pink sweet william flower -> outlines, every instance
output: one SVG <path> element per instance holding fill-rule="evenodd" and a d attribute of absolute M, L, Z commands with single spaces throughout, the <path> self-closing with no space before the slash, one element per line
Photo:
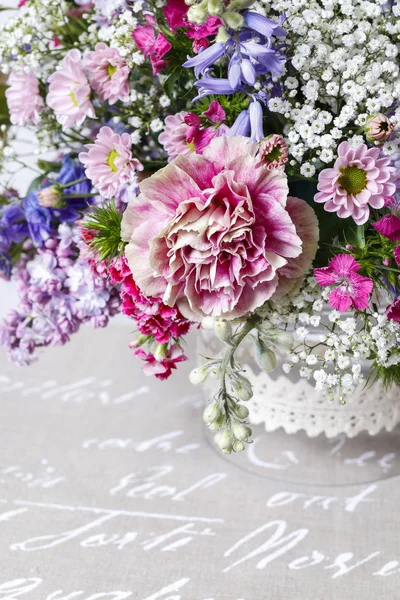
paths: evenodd
<path fill-rule="evenodd" d="M 370 212 L 370 206 L 379 209 L 385 205 L 385 198 L 393 195 L 396 190 L 395 182 L 398 175 L 396 168 L 390 166 L 390 157 L 380 158 L 380 150 L 376 148 L 368 148 L 364 143 L 353 149 L 348 142 L 342 142 L 338 148 L 338 157 L 333 167 L 324 170 L 319 174 L 318 188 L 319 192 L 315 195 L 314 200 L 320 203 L 324 203 L 325 210 L 329 212 L 337 212 L 338 216 L 342 218 L 352 217 L 357 225 L 362 225 L 368 220 Z"/>
<path fill-rule="evenodd" d="M 173 47 L 164 36 L 163 34 L 158 33 L 156 37 L 153 25 L 140 25 L 133 31 L 132 36 L 138 48 L 144 55 L 146 57 L 150 58 L 154 75 L 161 71 L 166 66 L 166 62 L 161 58 Z"/>
<path fill-rule="evenodd" d="M 39 87 L 39 82 L 36 76 L 32 73 L 11 73 L 8 80 L 9 86 L 5 93 L 10 115 L 10 120 L 12 124 L 22 126 L 26 124 L 30 121 L 35 124 L 39 123 L 40 117 L 40 112 L 44 104 L 43 98 L 40 96 Z"/>
<path fill-rule="evenodd" d="M 205 23 L 201 24 L 193 24 L 188 21 L 187 14 L 189 6 L 185 2 L 184 0 L 168 0 L 166 7 L 164 9 L 164 14 L 171 31 L 173 32 L 178 28 L 183 28 L 187 29 L 186 33 L 187 37 L 197 40 L 204 39 L 217 33 L 218 29 L 222 24 L 222 22 L 218 17 L 212 16 L 208 17 Z"/>
<path fill-rule="evenodd" d="M 373 288 L 373 282 L 371 279 L 361 276 L 357 272 L 361 267 L 350 254 L 341 254 L 336 256 L 332 259 L 327 267 L 314 269 L 314 275 L 317 281 L 320 286 L 336 286 L 329 296 L 329 304 L 334 308 L 342 312 L 346 311 L 352 306 L 358 310 L 363 310 L 369 308 L 369 297 Z"/>
<path fill-rule="evenodd" d="M 72 49 L 65 56 L 59 69 L 49 77 L 49 91 L 46 99 L 47 105 L 55 111 L 56 119 L 62 125 L 64 130 L 74 126 L 80 126 L 87 117 L 97 118 L 92 104 L 90 100 L 91 89 L 83 69 L 80 52 L 76 49 Z"/>
<path fill-rule="evenodd" d="M 256 309 L 269 299 L 289 292 L 310 267 L 317 248 L 318 222 L 313 209 L 302 199 L 288 197 L 288 182 L 283 169 L 267 170 L 257 156 L 259 147 L 240 136 L 213 138 L 202 156 L 193 153 L 178 157 L 166 167 L 141 183 L 141 192 L 137 199 L 129 204 L 123 216 L 122 239 L 127 242 L 126 255 L 134 280 L 144 294 L 161 298 L 165 304 L 177 307 L 186 318 L 198 322 L 205 316 L 240 317 Z"/>
<path fill-rule="evenodd" d="M 172 374 L 172 370 L 177 368 L 177 364 L 187 359 L 178 345 L 174 344 L 166 353 L 165 357 L 159 360 L 158 361 L 153 354 L 145 352 L 142 348 L 135 348 L 135 342 L 133 342 L 131 347 L 134 349 L 134 354 L 146 362 L 143 368 L 144 375 L 153 376 L 161 380 L 165 380 Z"/>
<path fill-rule="evenodd" d="M 131 183 L 135 175 L 135 172 L 143 170 L 143 165 L 136 159 L 132 157 L 131 148 L 131 139 L 129 133 L 118 134 L 108 127 L 102 127 L 97 136 L 94 144 L 88 144 L 86 147 L 88 151 L 79 153 L 79 159 L 86 167 L 85 171 L 86 175 L 104 198 L 111 198 L 125 185 Z"/>
<path fill-rule="evenodd" d="M 95 45 L 95 50 L 91 51 L 86 54 L 86 68 L 92 89 L 98 93 L 101 100 L 107 101 L 112 105 L 118 101 L 127 102 L 130 96 L 129 76 L 130 70 L 126 62 L 115 48 L 111 48 L 104 43 L 101 42 Z"/>
<path fill-rule="evenodd" d="M 396 241 L 400 239 L 400 218 L 393 214 L 384 216 L 379 220 L 371 225 L 382 235 L 392 241 Z"/>
<path fill-rule="evenodd" d="M 395 320 L 395 321 L 400 323 L 400 299 L 398 298 L 394 300 L 394 301 L 386 310 L 386 315 L 389 320 Z"/>

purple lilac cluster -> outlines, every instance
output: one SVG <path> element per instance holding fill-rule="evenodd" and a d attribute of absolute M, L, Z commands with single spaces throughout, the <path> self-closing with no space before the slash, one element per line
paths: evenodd
<path fill-rule="evenodd" d="M 119 312 L 120 299 L 117 288 L 109 283 L 101 269 L 95 270 L 84 257 L 80 255 L 81 243 L 78 229 L 65 224 L 60 224 L 56 236 L 45 241 L 33 260 L 29 260 L 26 254 L 16 266 L 14 276 L 17 282 L 20 301 L 18 309 L 10 311 L 0 327 L 0 343 L 7 349 L 11 360 L 21 366 L 27 365 L 34 361 L 37 348 L 65 344 L 73 333 L 77 332 L 82 324 L 88 322 L 96 328 L 106 326 L 110 317 Z M 29 250 L 29 241 L 24 248 Z"/>

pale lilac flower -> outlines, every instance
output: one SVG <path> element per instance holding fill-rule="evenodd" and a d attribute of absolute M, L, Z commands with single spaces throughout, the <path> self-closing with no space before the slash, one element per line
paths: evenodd
<path fill-rule="evenodd" d="M 314 275 L 317 281 L 320 286 L 335 286 L 334 290 L 329 293 L 329 304 L 334 308 L 342 312 L 346 311 L 352 306 L 358 310 L 366 310 L 369 306 L 369 297 L 373 288 L 373 282 L 371 279 L 361 276 L 357 272 L 361 267 L 350 254 L 341 254 L 336 256 L 332 259 L 327 267 L 314 269 Z"/>
<path fill-rule="evenodd" d="M 348 142 L 342 142 L 338 148 L 338 157 L 333 167 L 322 171 L 319 176 L 318 187 L 319 192 L 315 195 L 314 200 L 320 203 L 324 203 L 325 210 L 329 212 L 337 212 L 338 216 L 342 218 L 352 217 L 357 225 L 361 225 L 367 222 L 370 212 L 370 206 L 377 209 L 382 208 L 385 204 L 385 198 L 392 196 L 396 190 L 395 182 L 398 174 L 396 169 L 390 165 L 390 158 L 380 158 L 380 150 L 376 148 L 368 148 L 364 143 L 353 149 Z"/>
<path fill-rule="evenodd" d="M 282 169 L 268 170 L 257 157 L 258 146 L 250 143 L 248 138 L 224 136 L 213 139 L 202 156 L 193 153 L 177 158 L 161 171 L 141 183 L 141 194 L 124 212 L 121 237 L 127 242 L 126 254 L 133 278 L 144 294 L 162 298 L 167 305 L 177 307 L 186 318 L 198 321 L 207 316 L 239 317 L 254 310 L 275 294 L 287 293 L 310 266 L 315 255 L 318 237 L 318 225 L 315 213 L 305 202 L 297 198 L 288 198 L 287 177 Z"/>
<path fill-rule="evenodd" d="M 108 127 L 102 127 L 97 136 L 94 144 L 90 144 L 86 146 L 88 151 L 79 153 L 79 158 L 86 168 L 86 176 L 91 180 L 94 187 L 96 187 L 101 195 L 106 198 L 111 198 L 125 185 L 131 183 L 137 170 L 142 170 L 143 166 L 138 160 L 132 157 L 131 148 L 131 138 L 128 133 L 118 134 Z"/>
<path fill-rule="evenodd" d="M 29 122 L 36 124 L 40 121 L 40 112 L 44 104 L 43 98 L 40 95 L 38 78 L 32 73 L 11 73 L 8 80 L 9 86 L 5 93 L 10 114 L 10 120 L 13 125 L 23 126 Z"/>
<path fill-rule="evenodd" d="M 115 48 L 111 48 L 102 42 L 95 45 L 95 51 L 91 51 L 86 54 L 86 69 L 92 89 L 98 93 L 102 102 L 107 100 L 110 104 L 114 104 L 118 101 L 127 102 L 130 96 L 129 76 L 130 70 L 126 62 Z"/>
<path fill-rule="evenodd" d="M 90 100 L 91 89 L 83 69 L 80 52 L 76 49 L 72 49 L 65 55 L 60 68 L 49 77 L 49 92 L 46 99 L 48 106 L 54 110 L 58 121 L 62 125 L 64 130 L 74 126 L 80 126 L 87 117 L 97 118 L 92 104 Z"/>

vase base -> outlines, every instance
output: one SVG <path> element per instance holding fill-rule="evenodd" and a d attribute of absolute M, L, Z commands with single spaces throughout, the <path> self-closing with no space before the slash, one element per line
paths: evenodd
<path fill-rule="evenodd" d="M 303 430 L 289 436 L 282 428 L 267 434 L 263 426 L 253 426 L 253 443 L 248 445 L 245 452 L 223 456 L 239 468 L 265 478 L 288 483 L 318 486 L 345 486 L 369 483 L 395 476 L 400 474 L 400 426 L 390 432 L 383 430 L 372 437 L 366 432 L 351 438 L 342 433 L 330 439 L 323 434 L 309 438 Z M 213 433 L 207 430 L 207 435 L 216 452 L 220 453 L 213 440 Z"/>

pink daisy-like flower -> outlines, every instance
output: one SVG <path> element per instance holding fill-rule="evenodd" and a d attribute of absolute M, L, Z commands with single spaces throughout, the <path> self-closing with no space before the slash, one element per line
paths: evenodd
<path fill-rule="evenodd" d="M 338 216 L 342 218 L 352 217 L 357 225 L 362 225 L 368 220 L 370 212 L 370 206 L 379 209 L 384 206 L 386 197 L 392 196 L 396 190 L 395 182 L 398 175 L 397 170 L 390 165 L 390 157 L 380 158 L 380 150 L 376 148 L 368 148 L 364 143 L 353 149 L 348 142 L 342 142 L 338 148 L 338 157 L 333 167 L 324 170 L 319 174 L 318 188 L 319 192 L 315 195 L 314 201 L 325 204 L 324 209 L 329 212 L 337 212 Z"/>
<path fill-rule="evenodd" d="M 274 169 L 282 166 L 288 161 L 288 147 L 281 135 L 273 134 L 262 143 L 260 149 L 260 157 L 268 169 Z"/>
<path fill-rule="evenodd" d="M 119 100 L 123 102 L 128 102 L 130 95 L 129 78 L 130 70 L 126 62 L 115 48 L 111 48 L 102 42 L 95 45 L 95 51 L 91 51 L 86 54 L 86 68 L 92 89 L 98 93 L 102 101 L 108 100 L 109 104 L 114 104 Z"/>
<path fill-rule="evenodd" d="M 87 117 L 97 118 L 92 104 L 90 100 L 91 89 L 83 69 L 80 52 L 76 49 L 72 49 L 65 56 L 59 69 L 49 77 L 49 92 L 46 99 L 48 106 L 54 110 L 56 115 L 57 121 L 62 125 L 64 130 L 69 128 L 75 125 L 80 126 Z"/>
<path fill-rule="evenodd" d="M 193 147 L 186 141 L 186 136 L 189 126 L 185 121 L 186 112 L 183 111 L 172 115 L 167 116 L 165 120 L 165 129 L 159 136 L 159 141 L 164 147 L 168 155 L 170 162 L 179 155 L 184 155 L 193 151 Z"/>
<path fill-rule="evenodd" d="M 361 276 L 357 272 L 361 267 L 350 254 L 341 254 L 336 256 L 332 259 L 327 267 L 314 269 L 314 275 L 317 281 L 320 286 L 336 286 L 334 290 L 329 294 L 329 304 L 334 308 L 342 312 L 346 311 L 352 306 L 358 310 L 363 310 L 369 308 L 369 297 L 373 288 L 373 282 L 371 279 Z"/>
<path fill-rule="evenodd" d="M 10 120 L 12 124 L 22 126 L 26 124 L 30 121 L 35 124 L 39 123 L 40 117 L 40 111 L 44 104 L 43 98 L 40 96 L 39 87 L 39 82 L 36 76 L 32 73 L 11 73 L 8 80 L 9 86 L 5 93 L 10 114 Z"/>
<path fill-rule="evenodd" d="M 127 242 L 126 256 L 135 281 L 144 294 L 161 298 L 165 304 L 177 307 L 186 318 L 197 322 L 206 316 L 240 317 L 254 310 L 270 298 L 289 292 L 310 267 L 317 248 L 318 222 L 313 209 L 302 199 L 288 197 L 288 182 L 283 169 L 268 170 L 257 155 L 259 147 L 240 136 L 213 138 L 202 156 L 194 153 L 178 157 L 166 167 L 141 183 L 141 194 L 125 210 L 122 225 L 122 239 Z"/>
<path fill-rule="evenodd" d="M 85 173 L 102 196 L 106 198 L 112 198 L 123 186 L 132 182 L 135 172 L 143 170 L 143 165 L 136 159 L 132 157 L 131 149 L 131 139 L 129 133 L 118 134 L 108 127 L 102 127 L 97 136 L 94 144 L 88 144 L 86 147 L 88 151 L 79 153 L 79 159 L 86 167 Z"/>

